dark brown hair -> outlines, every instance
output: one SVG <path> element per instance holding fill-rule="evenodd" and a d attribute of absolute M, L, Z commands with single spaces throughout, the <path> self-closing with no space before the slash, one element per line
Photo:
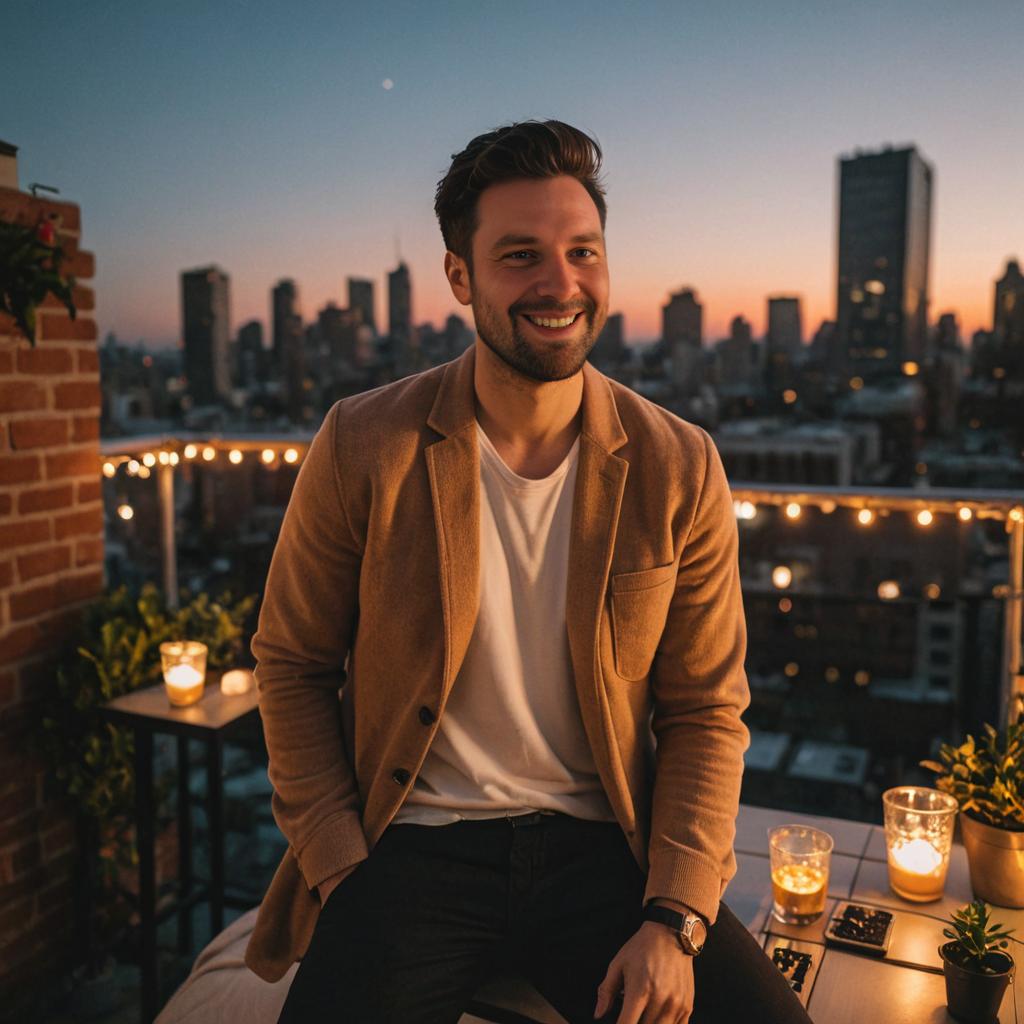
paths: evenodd
<path fill-rule="evenodd" d="M 446 248 L 465 260 L 472 274 L 472 239 L 478 225 L 477 206 L 479 197 L 487 187 L 500 182 L 518 179 L 541 179 L 565 175 L 573 177 L 584 186 L 598 209 L 602 230 L 605 226 L 606 210 L 603 185 L 600 180 L 602 152 L 596 140 L 580 130 L 558 120 L 529 120 L 502 127 L 476 137 L 459 153 L 453 154 L 451 167 L 437 185 L 435 208 Z"/>

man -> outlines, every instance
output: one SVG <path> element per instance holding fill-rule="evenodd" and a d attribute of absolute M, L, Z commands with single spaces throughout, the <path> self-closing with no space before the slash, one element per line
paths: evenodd
<path fill-rule="evenodd" d="M 732 845 L 747 730 L 739 717 L 749 701 L 735 519 L 723 467 L 707 434 L 604 377 L 585 361 L 607 317 L 609 282 L 599 147 L 590 137 L 559 121 L 514 124 L 472 140 L 439 184 L 435 204 L 446 246 L 445 271 L 456 300 L 474 309 L 477 343 L 454 362 L 334 404 L 311 445 L 283 523 L 253 644 L 278 822 L 290 845 L 261 908 L 246 963 L 269 981 L 301 959 L 281 1021 L 455 1022 L 472 993 L 497 966 L 523 972 L 566 1019 L 675 1024 L 700 1020 L 808 1020 L 779 974 L 719 898 L 735 869 Z"/>

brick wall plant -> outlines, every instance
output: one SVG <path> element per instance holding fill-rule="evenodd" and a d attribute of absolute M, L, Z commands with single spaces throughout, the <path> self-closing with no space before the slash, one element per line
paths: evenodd
<path fill-rule="evenodd" d="M 58 238 L 68 257 L 62 270 L 75 277 L 76 319 L 51 295 L 40 306 L 35 347 L 18 332 L 12 319 L 0 314 L 0 1016 L 73 965 L 75 830 L 71 810 L 50 785 L 40 759 L 31 753 L 30 731 L 37 726 L 38 703 L 54 684 L 53 660 L 82 607 L 103 590 L 103 520 L 99 446 L 100 386 L 93 290 L 86 284 L 94 275 L 94 256 L 81 248 L 80 211 L 76 205 L 37 198 L 14 189 L 0 188 L 0 219 L 31 226 L 47 216 L 59 215 Z"/>

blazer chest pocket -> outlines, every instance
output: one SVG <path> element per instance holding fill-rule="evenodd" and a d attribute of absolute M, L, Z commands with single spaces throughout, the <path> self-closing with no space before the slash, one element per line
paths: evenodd
<path fill-rule="evenodd" d="M 643 679 L 649 671 L 666 621 L 677 575 L 676 563 L 669 564 L 639 571 L 613 574 L 610 579 L 611 619 L 616 673 L 622 678 L 633 681 Z"/>

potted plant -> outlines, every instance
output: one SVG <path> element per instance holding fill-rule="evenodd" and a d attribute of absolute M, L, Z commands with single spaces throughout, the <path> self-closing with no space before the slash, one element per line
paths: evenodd
<path fill-rule="evenodd" d="M 977 743 L 970 734 L 959 747 L 943 744 L 940 749 L 940 762 L 922 761 L 921 765 L 938 773 L 936 784 L 938 788 L 954 796 L 959 803 L 962 836 L 968 859 L 972 888 L 976 896 L 996 905 L 1017 908 L 1024 907 L 1024 720 L 1009 725 L 1003 735 L 985 723 L 985 737 Z"/>
<path fill-rule="evenodd" d="M 945 979 L 948 1010 L 954 1018 L 967 1024 L 989 1024 L 997 1019 L 999 1008 L 1014 967 L 1014 960 L 1006 950 L 1008 946 L 1007 938 L 1012 930 L 1002 930 L 1002 924 L 989 924 L 989 909 L 983 901 L 977 900 L 953 912 L 949 922 L 953 928 L 944 928 L 943 933 L 950 941 L 939 947 Z"/>

